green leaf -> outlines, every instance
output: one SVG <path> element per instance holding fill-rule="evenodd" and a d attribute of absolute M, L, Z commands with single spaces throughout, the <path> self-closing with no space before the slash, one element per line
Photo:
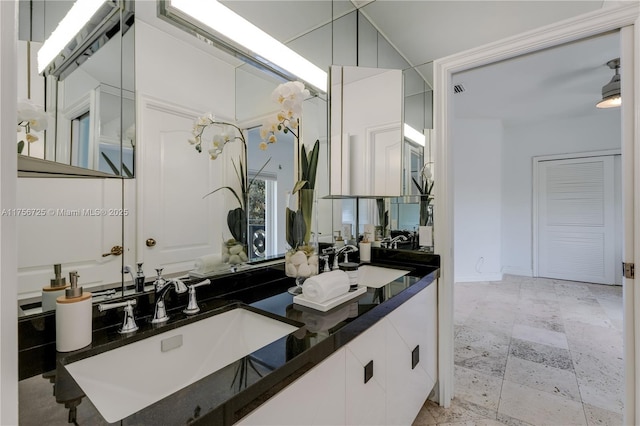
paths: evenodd
<path fill-rule="evenodd" d="M 302 189 L 299 194 L 300 200 L 300 210 L 306 225 L 305 233 L 303 239 L 306 244 L 310 244 L 312 225 L 312 218 L 313 202 L 314 190 L 310 189 Z"/>
<path fill-rule="evenodd" d="M 122 162 L 123 171 L 128 178 L 133 178 L 134 176 L 133 172 L 123 163 Z"/>
<path fill-rule="evenodd" d="M 25 144 L 26 143 L 22 140 L 18 142 L 17 146 L 17 150 L 18 154 L 21 154 L 24 148 Z"/>
<path fill-rule="evenodd" d="M 119 170 L 115 165 L 109 158 L 105 152 L 101 152 L 101 154 L 107 163 L 110 168 L 111 168 L 113 172 L 116 176 L 120 176 L 120 174 Z"/>
<path fill-rule="evenodd" d="M 412 180 L 415 185 L 419 191 L 421 195 L 424 194 L 423 188 L 417 181 L 413 176 L 412 179 Z"/>
<path fill-rule="evenodd" d="M 292 191 L 292 194 L 294 194 L 301 190 L 308 182 L 305 180 L 301 180 L 297 182 L 296 183 Z"/>
<path fill-rule="evenodd" d="M 294 248 L 296 247 L 293 236 L 293 231 L 294 223 L 296 212 L 287 207 L 286 210 L 285 222 L 286 234 L 286 240 L 290 247 Z"/>
<path fill-rule="evenodd" d="M 247 221 L 246 214 L 243 208 L 237 208 L 229 211 L 227 217 L 227 221 L 228 227 L 231 233 L 235 240 L 240 242 L 244 244 L 246 241 L 246 231 Z"/>
<path fill-rule="evenodd" d="M 312 150 L 309 157 L 308 167 L 307 178 L 309 182 L 309 189 L 314 189 L 315 185 L 317 169 L 319 153 L 319 140 L 316 141 Z"/>
<path fill-rule="evenodd" d="M 308 181 L 308 162 L 306 148 L 303 143 L 301 148 L 300 159 L 300 180 Z"/>
<path fill-rule="evenodd" d="M 243 205 L 239 197 L 234 189 L 228 186 L 224 186 L 224 187 L 217 188 L 217 189 L 209 193 L 204 195 L 203 198 L 204 198 L 215 193 L 220 190 L 225 189 L 227 189 L 235 196 L 239 203 L 242 208 Z"/>
<path fill-rule="evenodd" d="M 293 222 L 292 234 L 292 238 L 295 245 L 292 247 L 296 248 L 304 244 L 304 240 L 307 230 L 307 228 L 302 211 L 298 210 L 295 214 Z"/>

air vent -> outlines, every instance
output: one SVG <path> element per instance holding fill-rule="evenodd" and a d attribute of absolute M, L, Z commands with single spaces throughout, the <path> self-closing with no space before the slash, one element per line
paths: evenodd
<path fill-rule="evenodd" d="M 461 93 L 466 91 L 466 88 L 462 85 L 464 84 L 457 84 L 455 85 L 454 86 L 454 93 L 456 94 Z"/>

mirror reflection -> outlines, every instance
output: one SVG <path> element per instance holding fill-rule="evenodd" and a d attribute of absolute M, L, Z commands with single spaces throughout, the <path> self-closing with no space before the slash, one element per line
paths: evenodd
<path fill-rule="evenodd" d="M 74 10 L 81 6 L 82 2 L 64 1 L 20 1 L 19 16 L 19 125 L 21 129 L 18 135 L 19 171 L 46 172 L 81 174 L 77 168 L 100 172 L 87 175 L 134 177 L 135 121 L 133 55 L 134 42 L 132 1 L 103 2 L 93 16 L 83 27 L 70 28 L 78 19 L 64 20 Z M 62 166 L 47 165 L 30 159 L 40 159 L 75 167 L 66 169 Z M 64 44 L 64 35 L 77 31 L 68 43 Z"/>
<path fill-rule="evenodd" d="M 287 193 L 294 189 L 296 154 L 294 144 L 281 134 L 277 145 L 260 151 L 259 125 L 278 109 L 271 99 L 271 91 L 283 82 L 282 78 L 239 60 L 179 26 L 169 25 L 158 14 L 156 2 L 137 2 L 135 35 L 132 28 L 122 36 L 123 47 L 135 43 L 136 60 L 122 61 L 121 103 L 124 110 L 133 109 L 141 121 L 134 131 L 124 115 L 120 129 L 114 130 L 115 116 L 100 117 L 100 122 L 112 123 L 99 131 L 89 124 L 87 131 L 101 137 L 103 148 L 94 146 L 92 155 L 78 145 L 58 148 L 66 159 L 75 155 L 77 165 L 89 164 L 91 157 L 107 173 L 113 172 L 101 152 L 105 152 L 118 169 L 118 153 L 124 161 L 119 176 L 128 176 L 125 166 L 136 178 L 122 181 L 86 183 L 82 180 L 19 180 L 20 206 L 44 205 L 74 211 L 95 207 L 120 208 L 128 215 L 85 222 L 81 233 L 72 230 L 75 218 L 22 219 L 20 256 L 21 298 L 38 304 L 41 291 L 54 277 L 53 264 L 61 263 L 64 277 L 72 269 L 80 269 L 80 282 L 93 291 L 114 286 L 132 288 L 139 261 L 149 284 L 156 277 L 155 269 L 162 268 L 165 276 L 186 274 L 195 269 L 196 259 L 211 255 L 221 258 L 222 242 L 230 238 L 226 215 L 238 204 L 227 190 L 207 197 L 202 196 L 221 186 L 234 185 L 237 180 L 232 164 L 198 157 L 188 142 L 194 120 L 208 111 L 240 127 L 247 138 L 247 174 L 257 178 L 248 206 L 247 253 L 250 262 L 278 256 L 287 250 L 284 215 Z M 411 67 L 349 2 L 314 2 L 315 27 L 290 34 L 278 34 L 268 22 L 266 29 L 326 71 L 332 65 L 379 67 L 404 71 L 404 121 L 419 131 L 430 127 L 430 92 L 422 70 Z M 319 93 L 304 101 L 302 142 L 309 151 L 317 139 L 320 143 L 314 232 L 320 242 L 333 243 L 334 232 L 349 226 L 351 238 L 360 237 L 366 225 L 381 225 L 375 201 L 345 199 L 324 199 L 329 194 L 328 95 Z M 62 88 L 51 100 L 72 112 L 73 99 L 85 98 L 98 107 L 114 100 L 109 80 L 78 96 L 72 96 L 74 80 L 89 80 L 90 70 L 78 68 L 55 83 Z M 411 190 L 409 175 L 415 174 L 420 162 L 420 149 L 405 138 L 401 191 Z M 25 147 L 25 152 L 44 157 L 46 152 L 59 150 L 48 143 L 57 121 L 51 120 L 39 155 L 36 142 Z M 262 26 L 266 23 L 263 15 L 242 2 L 231 2 L 227 5 Z M 108 143 L 122 140 L 122 149 L 111 156 Z M 106 44 L 81 65 L 90 65 L 91 58 L 110 52 Z M 135 82 L 135 96 L 127 94 L 129 77 Z M 120 255 L 111 254 L 114 247 L 123 247 Z M 83 202 L 77 194 L 93 194 Z M 128 265 L 135 276 L 121 272 Z M 83 127 L 79 113 L 76 133 Z M 106 77 L 90 76 L 101 83 Z M 60 251 L 60 242 L 71 247 Z M 301 14 L 308 9 L 297 3 Z M 48 8 L 47 19 L 56 17 Z M 257 173 L 269 157 L 269 165 Z M 270 3 L 275 8 L 292 6 Z M 331 43 L 331 39 L 346 42 Z M 32 78 L 32 92 L 36 84 Z"/>
<path fill-rule="evenodd" d="M 385 197 L 401 195 L 403 136 L 403 78 L 401 70 L 340 66 L 331 66 L 331 195 L 362 197 Z"/>

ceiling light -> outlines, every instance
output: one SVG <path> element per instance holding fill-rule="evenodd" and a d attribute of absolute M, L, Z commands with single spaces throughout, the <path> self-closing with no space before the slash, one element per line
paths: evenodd
<path fill-rule="evenodd" d="M 602 99 L 596 106 L 599 108 L 607 108 L 618 107 L 621 105 L 620 76 L 618 72 L 620 65 L 620 59 L 616 58 L 607 62 L 607 66 L 614 70 L 615 74 L 612 78 L 610 82 L 603 86 L 602 91 Z"/>
<path fill-rule="evenodd" d="M 421 146 L 425 147 L 425 135 L 420 132 L 412 127 L 405 123 L 404 124 L 404 136 L 414 142 Z"/>
<path fill-rule="evenodd" d="M 89 21 L 106 0 L 77 0 L 66 15 L 47 39 L 37 53 L 38 67 L 38 72 L 42 73 L 45 69 L 67 45 Z"/>
<path fill-rule="evenodd" d="M 218 33 L 250 50 L 257 56 L 284 69 L 323 92 L 327 92 L 327 72 L 318 67 L 285 45 L 217 1 L 210 1 L 201 2 L 189 0 L 171 0 L 171 6 L 208 26 Z"/>

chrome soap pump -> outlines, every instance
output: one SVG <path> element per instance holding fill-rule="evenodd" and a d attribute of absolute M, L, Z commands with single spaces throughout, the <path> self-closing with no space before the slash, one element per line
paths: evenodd
<path fill-rule="evenodd" d="M 143 263 L 138 261 L 137 266 L 137 275 L 135 279 L 135 292 L 137 293 L 144 292 L 145 276 L 142 267 L 143 267 Z"/>

